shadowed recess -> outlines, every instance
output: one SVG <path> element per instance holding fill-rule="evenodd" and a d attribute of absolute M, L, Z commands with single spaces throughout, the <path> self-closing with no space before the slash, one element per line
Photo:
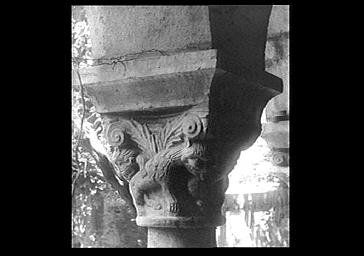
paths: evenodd
<path fill-rule="evenodd" d="M 267 32 L 272 5 L 242 5 L 238 6 L 209 6 L 209 16 L 212 41 L 212 48 L 217 50 L 217 68 L 219 68 L 237 75 L 242 76 L 250 80 L 259 82 L 263 85 L 278 91 L 282 91 L 283 84 L 281 80 L 265 71 L 265 48 L 267 37 Z"/>

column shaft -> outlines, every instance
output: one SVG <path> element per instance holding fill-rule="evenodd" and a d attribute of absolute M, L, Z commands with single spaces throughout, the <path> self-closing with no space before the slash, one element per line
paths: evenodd
<path fill-rule="evenodd" d="M 215 228 L 193 228 L 189 229 L 177 228 L 148 228 L 148 248 L 207 248 L 216 247 Z"/>

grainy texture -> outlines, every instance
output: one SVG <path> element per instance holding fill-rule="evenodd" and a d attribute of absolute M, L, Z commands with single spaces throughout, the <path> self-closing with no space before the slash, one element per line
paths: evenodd
<path fill-rule="evenodd" d="M 263 125 L 262 137 L 266 140 L 273 153 L 273 163 L 288 167 L 289 163 L 289 112 L 289 28 L 288 24 L 289 12 L 289 7 L 286 5 L 277 5 L 273 6 L 269 24 L 265 55 L 266 59 L 266 70 L 271 73 L 283 79 L 283 92 L 270 100 L 267 105 L 266 112 L 267 123 Z"/>
<path fill-rule="evenodd" d="M 92 84 L 102 82 L 98 85 L 102 86 L 104 82 L 109 82 L 131 78 L 151 76 L 155 76 L 159 75 L 194 71 L 203 69 L 214 68 L 216 67 L 216 50 L 207 50 L 203 51 L 189 51 L 176 53 L 165 56 L 161 56 L 161 54 L 155 54 L 152 56 L 145 56 L 120 62 L 115 64 L 105 65 L 101 65 L 85 68 L 79 70 L 83 83 L 88 84 Z M 74 86 L 79 86 L 79 81 L 77 75 L 74 70 L 72 77 Z"/>
<path fill-rule="evenodd" d="M 289 29 L 288 25 L 289 11 L 287 5 L 273 5 L 272 11 L 268 28 L 268 34 L 265 52 L 266 66 L 266 71 L 267 71 L 276 76 L 282 78 L 283 82 L 283 92 L 272 99 L 267 105 L 266 112 L 267 118 L 273 117 L 281 111 L 289 111 L 289 74 L 288 70 L 289 62 Z"/>
<path fill-rule="evenodd" d="M 269 145 L 273 146 L 276 148 L 289 148 L 289 136 L 288 138 L 289 130 L 289 122 L 287 121 L 282 121 L 275 123 L 269 122 L 268 125 L 264 125 L 263 127 L 263 131 L 261 137 L 265 139 Z"/>
<path fill-rule="evenodd" d="M 268 100 L 277 94 L 270 83 L 258 83 L 256 77 L 249 75 L 264 72 L 264 50 L 267 27 L 271 6 L 220 7 L 216 8 L 193 6 L 126 7 L 94 6 L 87 9 L 90 23 L 94 57 L 113 57 L 155 49 L 166 51 L 171 55 L 164 57 L 157 55 L 143 57 L 124 64 L 125 72 L 118 63 L 114 70 L 110 66 L 94 69 L 95 76 L 85 80 L 85 88 L 103 119 L 104 138 L 110 147 L 110 157 L 121 173 L 128 176 L 130 188 L 138 214 L 137 223 L 149 227 L 148 247 L 212 247 L 216 245 L 214 227 L 222 224 L 221 209 L 228 184 L 227 174 L 233 169 L 242 149 L 249 147 L 260 134 L 260 119 L 262 111 Z M 220 66 L 216 67 L 216 54 L 207 50 L 215 38 L 213 46 L 217 47 L 218 61 L 220 49 Z M 210 21 L 214 30 L 210 34 Z"/>
<path fill-rule="evenodd" d="M 207 248 L 216 247 L 215 234 L 215 228 L 197 229 L 189 229 L 167 228 L 148 228 L 148 248 L 156 248 L 154 247 L 163 248 Z"/>
<path fill-rule="evenodd" d="M 95 105 L 98 112 L 103 113 L 123 111 L 151 110 L 161 108 L 187 106 L 199 104 L 206 99 L 209 91 L 208 89 L 211 83 L 215 71 L 212 69 L 206 69 L 198 71 L 168 74 L 164 75 L 143 77 L 113 82 L 106 82 L 101 85 L 97 84 L 93 85 L 87 85 L 88 94 L 95 100 Z"/>
<path fill-rule="evenodd" d="M 154 49 L 166 51 L 172 51 L 186 49 L 206 49 L 211 48 L 211 40 L 208 7 L 204 6 L 103 6 L 88 6 L 86 10 L 90 25 L 93 57 L 98 58 L 107 56 L 124 55 Z"/>

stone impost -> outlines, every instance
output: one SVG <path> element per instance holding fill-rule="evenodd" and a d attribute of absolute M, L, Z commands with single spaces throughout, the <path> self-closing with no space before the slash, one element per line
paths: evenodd
<path fill-rule="evenodd" d="M 221 209 L 228 184 L 227 175 L 234 167 L 241 151 L 249 147 L 261 133 L 260 117 L 265 104 L 279 92 L 217 67 L 217 50 L 211 48 L 211 38 L 209 26 L 208 8 L 196 6 L 190 7 L 109 7 L 88 7 L 88 14 L 91 30 L 92 43 L 96 57 L 111 56 L 121 61 L 83 69 L 80 73 L 85 88 L 102 117 L 102 138 L 108 146 L 109 158 L 118 168 L 117 173 L 129 181 L 129 186 L 137 211 L 137 225 L 148 227 L 148 247 L 216 247 L 215 234 L 215 227 L 223 224 L 225 220 L 221 213 Z M 125 59 L 118 58 L 119 54 Z"/>

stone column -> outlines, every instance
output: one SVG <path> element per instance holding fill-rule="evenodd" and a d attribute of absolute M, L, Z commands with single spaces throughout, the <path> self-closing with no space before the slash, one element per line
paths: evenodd
<path fill-rule="evenodd" d="M 272 163 L 277 166 L 280 170 L 288 175 L 289 157 L 289 76 L 288 72 L 289 58 L 289 53 L 288 49 L 289 43 L 289 29 L 288 25 L 289 11 L 289 5 L 276 5 L 273 6 L 267 33 L 268 34 L 266 48 L 266 67 L 267 71 L 283 79 L 283 85 L 284 85 L 282 94 L 278 95 L 269 101 L 266 108 L 266 116 L 267 122 L 263 127 L 262 136 L 266 141 L 272 152 Z"/>
<path fill-rule="evenodd" d="M 228 186 L 228 174 L 236 163 L 242 149 L 249 147 L 260 134 L 260 117 L 265 104 L 278 92 L 264 85 L 220 68 L 216 65 L 218 51 L 212 48 L 212 38 L 210 29 L 209 8 L 202 6 L 131 6 L 95 6 L 87 8 L 94 57 L 98 59 L 96 66 L 87 68 L 80 71 L 84 87 L 96 106 L 96 110 L 102 115 L 102 139 L 108 146 L 109 159 L 118 167 L 117 173 L 129 181 L 130 190 L 137 210 L 136 224 L 148 227 L 148 247 L 216 247 L 215 227 L 223 224 L 225 220 L 221 213 L 225 190 Z"/>

